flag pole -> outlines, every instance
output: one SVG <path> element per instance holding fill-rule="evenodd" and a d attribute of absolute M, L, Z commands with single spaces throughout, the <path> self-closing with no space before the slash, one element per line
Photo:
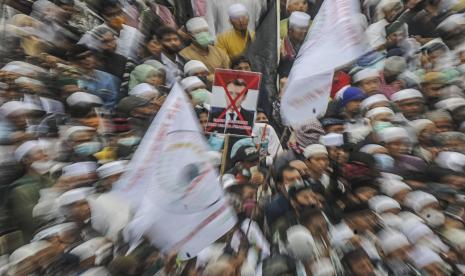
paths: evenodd
<path fill-rule="evenodd" d="M 222 155 L 221 164 L 220 175 L 223 176 L 226 168 L 226 164 L 228 155 L 229 142 L 230 138 L 230 134 L 226 134 L 225 137 L 223 150 Z"/>

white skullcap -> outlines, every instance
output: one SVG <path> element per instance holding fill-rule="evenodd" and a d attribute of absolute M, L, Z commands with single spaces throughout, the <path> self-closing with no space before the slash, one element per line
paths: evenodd
<path fill-rule="evenodd" d="M 353 83 L 357 83 L 363 80 L 373 78 L 379 78 L 380 76 L 378 70 L 370 68 L 366 68 L 356 73 L 353 77 Z"/>
<path fill-rule="evenodd" d="M 407 132 L 404 128 L 398 127 L 391 127 L 384 129 L 381 133 L 381 140 L 386 143 L 388 143 L 399 140 L 403 140 L 404 139 L 409 140 L 409 136 Z"/>
<path fill-rule="evenodd" d="M 409 246 L 410 244 L 407 238 L 401 233 L 397 231 L 391 230 L 384 230 L 379 236 L 378 240 L 380 244 L 380 246 L 384 253 L 385 254 L 387 255 L 397 250 L 406 246 Z"/>
<path fill-rule="evenodd" d="M 67 166 L 62 168 L 62 175 L 65 176 L 80 176 L 85 175 L 96 172 L 97 168 L 97 162 L 88 161 L 86 162 L 78 162 Z"/>
<path fill-rule="evenodd" d="M 400 204 L 395 200 L 390 197 L 380 195 L 382 196 L 376 196 L 372 198 L 368 201 L 370 208 L 378 214 L 381 214 L 391 209 L 396 209 L 400 210 L 401 208 Z"/>
<path fill-rule="evenodd" d="M 465 25 L 465 18 L 463 14 L 461 13 L 457 14 L 455 14 L 451 15 L 442 21 L 437 27 L 438 30 L 442 30 L 448 32 L 452 31 L 457 28 L 458 28 L 462 27 L 459 25 Z"/>
<path fill-rule="evenodd" d="M 40 67 L 33 65 L 32 64 L 20 61 L 13 61 L 6 64 L 2 69 L 1 67 L 0 71 L 15 73 L 22 75 L 29 75 L 27 76 L 35 75 L 38 73 L 42 73 L 44 74 L 48 72 L 44 69 Z"/>
<path fill-rule="evenodd" d="M 372 119 L 376 116 L 380 115 L 381 114 L 389 114 L 393 116 L 394 116 L 394 112 L 389 108 L 385 107 L 378 107 L 370 110 L 366 113 L 366 117 Z"/>
<path fill-rule="evenodd" d="M 105 245 L 108 244 L 108 240 L 106 238 L 102 237 L 98 237 L 91 239 L 77 246 L 69 252 L 72 254 L 79 257 L 80 261 L 85 260 L 95 255 L 98 250 Z"/>
<path fill-rule="evenodd" d="M 159 96 L 160 96 L 160 92 L 153 86 L 149 84 L 145 83 L 141 83 L 137 85 L 133 88 L 133 89 L 129 91 L 129 95 L 139 97 L 150 100 Z"/>
<path fill-rule="evenodd" d="M 196 73 L 204 71 L 209 71 L 205 64 L 202 62 L 198 60 L 191 60 L 185 64 L 184 67 L 184 73 L 189 76 L 190 76 Z"/>
<path fill-rule="evenodd" d="M 95 196 L 90 196 L 87 200 L 91 213 L 91 224 L 93 229 L 102 234 L 108 239 L 115 241 L 118 239 L 118 235 L 128 224 L 131 220 L 131 214 L 130 207 L 118 196 L 113 193 L 103 193 L 97 197 Z M 115 210 L 119 210 L 116 213 Z"/>
<path fill-rule="evenodd" d="M 95 189 L 92 187 L 80 187 L 82 188 L 78 188 L 70 190 L 64 193 L 57 198 L 57 204 L 59 207 L 63 207 L 67 205 L 69 205 L 82 200 L 86 200 L 88 196 L 94 193 Z"/>
<path fill-rule="evenodd" d="M 360 147 L 360 152 L 362 152 L 370 154 L 374 154 L 376 150 L 381 150 L 386 149 L 382 146 L 377 144 L 369 144 L 367 145 L 366 145 L 361 148 Z"/>
<path fill-rule="evenodd" d="M 209 263 L 215 262 L 223 255 L 226 244 L 222 243 L 214 243 L 208 246 L 198 253 L 197 257 L 196 266 L 198 268 L 202 268 L 206 267 Z"/>
<path fill-rule="evenodd" d="M 31 78 L 22 76 L 22 77 L 15 79 L 15 83 L 18 84 L 32 84 L 32 85 L 44 87 L 45 86 L 44 83 L 38 80 Z"/>
<path fill-rule="evenodd" d="M 317 154 L 328 154 L 327 150 L 325 146 L 320 144 L 312 144 L 308 146 L 303 150 L 303 154 L 306 159 L 308 159 L 313 156 Z"/>
<path fill-rule="evenodd" d="M 329 258 L 321 258 L 314 263 L 311 268 L 312 274 L 314 276 L 331 276 L 336 275 L 335 270 L 333 264 Z"/>
<path fill-rule="evenodd" d="M 398 3 L 402 4 L 403 3 L 399 0 L 382 0 L 378 3 L 377 8 L 378 9 L 383 9 L 387 7 L 392 6 Z"/>
<path fill-rule="evenodd" d="M 289 254 L 298 260 L 302 261 L 306 261 L 312 258 L 315 254 L 314 250 L 315 246 L 314 240 L 311 234 L 308 229 L 301 225 L 296 225 L 291 227 L 287 231 L 287 240 L 288 242 L 287 247 Z"/>
<path fill-rule="evenodd" d="M 403 177 L 399 175 L 391 173 L 383 172 L 381 172 L 381 175 L 383 179 L 388 179 L 392 180 L 390 179 L 398 180 L 402 181 L 403 179 Z"/>
<path fill-rule="evenodd" d="M 120 161 L 115 161 L 107 163 L 103 165 L 97 169 L 97 172 L 100 178 L 106 178 L 113 175 L 117 174 L 122 173 L 126 170 L 127 166 L 130 162 L 126 160 L 118 160 Z"/>
<path fill-rule="evenodd" d="M 381 94 L 376 94 L 364 99 L 361 103 L 361 109 L 364 110 L 369 109 L 372 105 L 383 102 L 389 102 L 388 98 L 385 95 Z"/>
<path fill-rule="evenodd" d="M 445 109 L 450 111 L 454 111 L 456 109 L 460 107 L 465 106 L 465 99 L 460 97 L 454 97 L 446 99 L 440 101 L 435 104 L 435 107 L 438 109 Z"/>
<path fill-rule="evenodd" d="M 412 220 L 408 220 L 402 224 L 401 229 L 411 243 L 414 244 L 421 239 L 426 236 L 434 236 L 434 234 L 432 230 L 426 225 L 420 221 Z"/>
<path fill-rule="evenodd" d="M 66 101 L 69 106 L 73 106 L 79 104 L 85 104 L 100 105 L 104 104 L 100 97 L 97 96 L 86 92 L 76 92 L 72 94 L 66 99 Z"/>
<path fill-rule="evenodd" d="M 226 189 L 232 186 L 237 185 L 237 182 L 235 176 L 231 174 L 224 174 L 221 178 L 222 185 L 223 189 Z"/>
<path fill-rule="evenodd" d="M 192 18 L 186 22 L 186 28 L 189 33 L 194 33 L 200 30 L 208 30 L 209 28 L 209 26 L 206 20 L 202 17 L 196 17 Z"/>
<path fill-rule="evenodd" d="M 399 229 L 402 224 L 402 218 L 397 215 L 398 214 L 388 213 L 383 213 L 385 214 L 381 214 L 380 216 L 385 225 L 390 228 L 397 230 L 399 230 Z"/>
<path fill-rule="evenodd" d="M 302 2 L 307 0 L 287 0 L 286 4 L 286 8 L 290 7 L 288 6 L 296 2 Z"/>
<path fill-rule="evenodd" d="M 97 266 L 99 267 L 93 267 L 87 270 L 81 274 L 78 275 L 82 276 L 110 276 L 112 275 L 108 269 L 106 267 L 102 266 Z"/>
<path fill-rule="evenodd" d="M 201 87 L 205 87 L 205 85 L 198 77 L 194 76 L 189 76 L 191 77 L 184 78 L 181 82 L 182 87 L 187 91 L 188 91 L 191 89 Z"/>
<path fill-rule="evenodd" d="M 63 138 L 67 140 L 70 139 L 71 139 L 72 135 L 78 132 L 85 132 L 96 131 L 96 129 L 91 127 L 83 126 L 72 126 L 65 131 L 63 135 L 64 136 Z"/>
<path fill-rule="evenodd" d="M 402 191 L 410 191 L 411 189 L 412 188 L 402 181 L 395 179 L 388 179 L 382 178 L 379 180 L 380 184 L 380 191 L 390 197 L 394 197 L 397 194 Z"/>
<path fill-rule="evenodd" d="M 391 95 L 391 100 L 395 102 L 396 102 L 409 99 L 418 98 L 423 98 L 423 96 L 421 92 L 415 89 L 403 89 L 405 90 L 401 90 Z"/>
<path fill-rule="evenodd" d="M 20 162 L 26 155 L 35 150 L 37 150 L 41 149 L 39 142 L 40 141 L 34 140 L 30 141 L 27 141 L 22 144 L 16 149 L 14 154 L 16 161 Z"/>
<path fill-rule="evenodd" d="M 249 14 L 247 9 L 244 5 L 240 3 L 237 3 L 230 6 L 229 5 L 228 12 L 228 16 L 231 18 L 238 18 L 244 16 L 248 16 Z"/>
<path fill-rule="evenodd" d="M 298 11 L 295 11 L 290 15 L 289 20 L 289 26 L 293 26 L 297 27 L 306 28 L 310 25 L 310 17 L 307 13 Z"/>
<path fill-rule="evenodd" d="M 340 224 L 335 226 L 331 232 L 331 244 L 336 247 L 341 247 L 345 246 L 346 242 L 350 240 L 355 235 L 353 229 L 349 228 L 347 224 Z"/>
<path fill-rule="evenodd" d="M 32 111 L 41 111 L 42 109 L 38 106 L 34 104 L 25 102 L 17 101 L 11 101 L 4 103 L 0 108 L 0 114 L 1 114 L 6 117 L 12 115 L 13 113 L 18 115 L 25 114 Z"/>
<path fill-rule="evenodd" d="M 335 133 L 329 133 L 325 135 L 320 137 L 320 142 L 325 146 L 336 146 L 336 147 L 340 146 L 344 144 L 344 141 L 343 134 Z"/>
<path fill-rule="evenodd" d="M 432 195 L 428 193 L 421 191 L 414 191 L 407 194 L 404 200 L 404 205 L 415 211 L 416 213 L 420 213 L 427 205 L 434 203 L 438 203 L 438 200 Z"/>
<path fill-rule="evenodd" d="M 32 240 L 33 241 L 37 241 L 46 239 L 54 236 L 63 234 L 67 231 L 74 229 L 77 229 L 77 225 L 73 222 L 67 222 L 69 223 L 64 223 L 52 226 L 41 231 L 36 234 Z"/>
<path fill-rule="evenodd" d="M 424 119 L 419 119 L 415 120 L 409 122 L 410 125 L 415 131 L 418 136 L 427 126 L 432 125 L 434 126 L 434 122 L 430 121 L 432 120 Z"/>
<path fill-rule="evenodd" d="M 464 172 L 465 168 L 465 154 L 454 152 L 445 151 L 439 153 L 435 160 L 435 163 L 439 165 L 441 168 L 448 169 L 452 170 L 456 172 Z"/>
<path fill-rule="evenodd" d="M 417 223 L 423 223 L 425 222 L 422 218 L 411 212 L 405 211 L 403 211 L 398 214 L 398 215 L 403 221 L 406 225 L 407 224 L 411 223 L 414 224 L 416 220 Z"/>
<path fill-rule="evenodd" d="M 443 235 L 452 246 L 460 250 L 465 250 L 465 230 L 461 229 L 451 228 L 453 229 L 448 228 L 450 229 L 445 230 Z"/>
<path fill-rule="evenodd" d="M 221 160 L 222 156 L 221 153 L 220 153 L 216 151 L 209 151 L 205 154 L 207 154 L 207 158 L 209 162 L 212 166 L 216 167 L 221 165 Z"/>
<path fill-rule="evenodd" d="M 443 261 L 439 255 L 429 248 L 425 246 L 417 246 L 410 254 L 411 259 L 413 260 L 417 269 L 421 269 L 429 265 L 434 264 L 441 264 L 444 262 Z"/>
<path fill-rule="evenodd" d="M 32 242 L 23 246 L 20 247 L 13 252 L 9 257 L 9 261 L 10 265 L 15 265 L 19 263 L 29 257 L 33 256 L 50 245 L 50 243 L 45 241 L 35 241 L 37 242 Z"/>

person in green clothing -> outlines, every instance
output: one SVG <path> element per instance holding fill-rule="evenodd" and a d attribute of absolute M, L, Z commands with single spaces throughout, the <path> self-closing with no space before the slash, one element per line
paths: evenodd
<path fill-rule="evenodd" d="M 306 12 L 308 11 L 308 4 L 307 0 L 287 0 L 286 7 L 288 17 L 289 16 L 295 11 Z M 280 40 L 284 39 L 285 38 L 288 32 L 289 18 L 290 17 L 283 19 L 280 21 Z"/>
<path fill-rule="evenodd" d="M 10 184 L 8 191 L 8 201 L 10 216 L 17 222 L 17 226 L 22 233 L 25 242 L 29 241 L 34 233 L 40 225 L 33 219 L 33 209 L 40 197 L 40 190 L 52 186 L 53 182 L 45 174 L 51 166 L 40 146 L 39 142 L 34 140 L 25 142 L 18 147 L 15 151 L 15 159 L 23 165 L 25 169 L 25 173 L 22 177 Z"/>

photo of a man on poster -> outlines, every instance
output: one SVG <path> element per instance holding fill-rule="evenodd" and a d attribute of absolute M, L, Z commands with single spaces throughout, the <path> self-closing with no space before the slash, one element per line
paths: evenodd
<path fill-rule="evenodd" d="M 213 98 L 207 126 L 207 132 L 222 134 L 229 134 L 245 136 L 250 136 L 252 132 L 256 110 L 256 105 L 258 97 L 258 87 L 260 75 L 255 73 L 235 71 L 229 70 L 219 70 L 215 76 L 215 81 L 213 89 Z"/>

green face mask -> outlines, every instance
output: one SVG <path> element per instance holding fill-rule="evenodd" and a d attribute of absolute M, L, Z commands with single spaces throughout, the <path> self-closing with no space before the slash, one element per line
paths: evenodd
<path fill-rule="evenodd" d="M 207 31 L 203 31 L 205 32 L 196 33 L 198 34 L 194 35 L 195 40 L 200 46 L 205 47 L 206 47 L 214 42 L 214 39 L 212 35 Z"/>
<path fill-rule="evenodd" d="M 392 127 L 392 123 L 388 122 L 380 121 L 376 122 L 375 122 L 373 126 L 373 130 L 376 132 L 380 132 L 385 129 L 391 127 Z"/>
<path fill-rule="evenodd" d="M 208 90 L 201 88 L 202 89 L 198 89 L 191 92 L 191 94 L 194 104 L 209 104 L 210 102 L 210 93 Z"/>

